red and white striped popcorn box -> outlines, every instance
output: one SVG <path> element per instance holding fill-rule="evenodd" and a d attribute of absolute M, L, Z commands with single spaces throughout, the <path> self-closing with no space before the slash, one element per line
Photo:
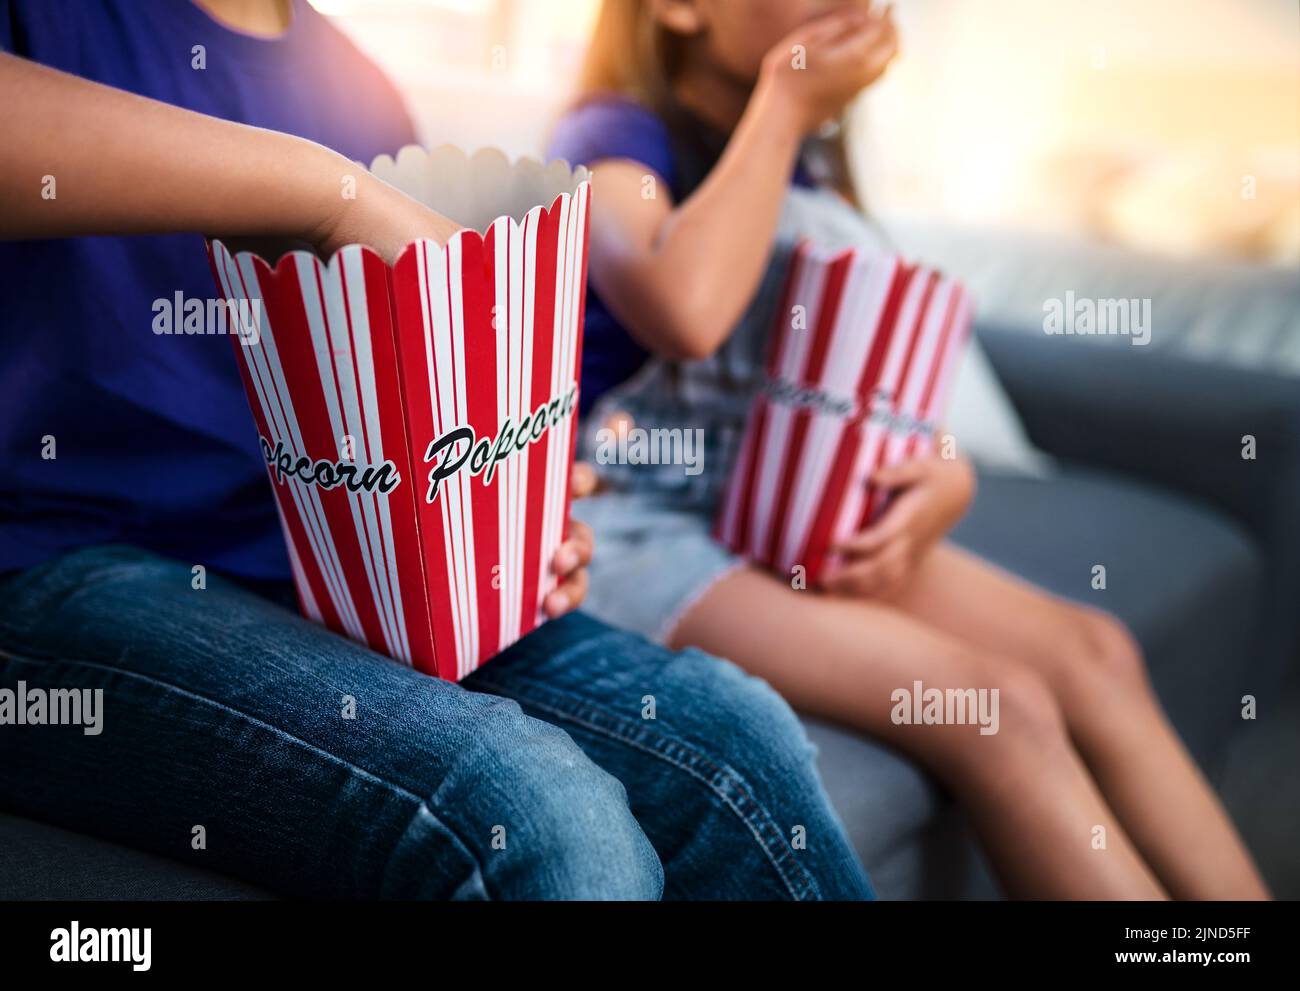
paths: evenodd
<path fill-rule="evenodd" d="M 756 396 L 715 524 L 715 538 L 738 554 L 787 576 L 801 565 L 810 584 L 816 583 L 833 557 L 831 548 L 871 523 L 884 507 L 886 495 L 869 483 L 875 470 L 925 451 L 943 414 L 958 361 L 971 330 L 972 300 L 962 284 L 936 271 L 869 248 L 830 252 L 803 241 L 793 254 L 769 341 L 764 384 Z"/>
<path fill-rule="evenodd" d="M 542 622 L 541 602 L 556 585 L 549 564 L 567 531 L 583 322 L 589 185 L 587 171 L 562 162 L 510 161 L 497 150 L 467 155 L 449 146 L 429 152 L 412 147 L 374 161 L 371 172 L 465 226 L 444 247 L 431 240 L 413 241 L 390 267 L 369 246 L 347 245 L 327 262 L 304 250 L 286 254 L 274 266 L 251 252 L 234 253 L 218 240 L 208 247 L 214 275 L 231 312 L 258 323 L 232 339 L 272 483 L 303 613 L 330 628 L 430 674 L 458 681 Z"/>

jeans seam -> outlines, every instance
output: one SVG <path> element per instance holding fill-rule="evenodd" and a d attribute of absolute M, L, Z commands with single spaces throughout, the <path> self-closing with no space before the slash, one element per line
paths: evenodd
<path fill-rule="evenodd" d="M 537 708 L 555 717 L 620 742 L 663 760 L 699 781 L 746 826 L 793 900 L 803 900 L 809 896 L 821 897 L 814 879 L 799 865 L 795 865 L 803 877 L 799 883 L 781 863 L 789 857 L 783 839 L 775 840 L 781 851 L 780 857 L 773 853 L 771 843 L 762 835 L 762 826 L 776 827 L 763 812 L 763 806 L 755 797 L 742 776 L 727 765 L 718 763 L 703 752 L 676 739 L 670 739 L 661 734 L 645 734 L 625 717 L 611 713 L 586 699 L 562 692 L 524 676 L 512 675 L 509 680 L 525 684 L 537 694 L 527 694 L 514 691 L 500 681 L 484 675 L 481 668 L 474 677 L 476 685 Z M 713 774 L 735 785 L 757 812 L 745 812 L 728 793 L 694 765 L 701 765 L 711 770 Z M 585 718 L 580 712 L 583 708 L 616 725 L 605 726 Z M 538 695 L 554 697 L 551 702 L 539 701 Z M 673 752 L 680 751 L 687 760 Z"/>
<path fill-rule="evenodd" d="M 64 657 L 54 657 L 27 650 L 22 656 L 0 648 L 0 658 L 21 664 L 29 657 L 35 662 L 46 661 L 80 666 L 127 677 L 183 696 L 221 711 L 229 713 L 259 728 L 270 731 L 273 735 L 340 766 L 370 782 L 382 786 L 402 798 L 416 803 L 411 820 L 423 809 L 453 837 L 474 866 L 487 889 L 487 876 L 480 861 L 456 830 L 421 796 L 351 761 L 344 759 L 263 720 L 226 704 L 152 676 L 96 662 Z M 382 873 L 386 882 L 392 859 L 396 852 L 395 848 L 389 852 Z"/>

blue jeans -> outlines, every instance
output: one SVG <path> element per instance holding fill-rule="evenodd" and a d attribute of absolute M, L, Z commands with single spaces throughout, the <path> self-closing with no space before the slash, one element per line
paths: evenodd
<path fill-rule="evenodd" d="M 299 896 L 430 898 L 699 898 L 842 899 L 872 897 L 870 887 L 821 788 L 809 744 L 794 714 L 765 683 L 699 651 L 669 652 L 577 613 L 546 624 L 458 685 L 427 677 L 314 625 L 267 597 L 210 574 L 205 589 L 191 588 L 191 567 L 124 546 L 84 549 L 0 581 L 0 690 L 35 692 L 102 689 L 101 733 L 76 725 L 0 725 L 0 803 L 6 810 L 168 855 Z"/>

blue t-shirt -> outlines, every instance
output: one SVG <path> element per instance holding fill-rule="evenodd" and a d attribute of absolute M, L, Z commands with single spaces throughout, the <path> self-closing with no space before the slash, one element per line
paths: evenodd
<path fill-rule="evenodd" d="M 563 158 L 574 164 L 588 164 L 607 159 L 626 159 L 642 164 L 666 184 L 677 204 L 690 195 L 712 167 L 726 143 L 726 136 L 709 130 L 697 120 L 686 121 L 685 133 L 674 133 L 659 115 L 627 98 L 610 95 L 588 99 L 567 112 L 557 123 L 548 150 L 548 158 Z M 588 282 L 582 361 L 581 411 L 585 414 L 600 396 L 635 375 L 650 355 L 618 322 Z M 802 164 L 797 164 L 790 181 L 797 186 L 812 186 L 814 180 Z"/>
<path fill-rule="evenodd" d="M 82 545 L 123 542 L 248 578 L 288 578 L 290 572 L 269 484 L 229 337 L 154 334 L 155 299 L 209 299 L 217 295 L 200 235 L 110 237 L 0 243 L 0 571 L 30 566 Z M 61 70 L 209 115 L 305 136 L 365 164 L 414 140 L 412 126 L 397 92 L 372 63 L 303 0 L 295 0 L 288 32 L 270 40 L 233 32 L 187 0 L 0 0 L 0 48 Z"/>

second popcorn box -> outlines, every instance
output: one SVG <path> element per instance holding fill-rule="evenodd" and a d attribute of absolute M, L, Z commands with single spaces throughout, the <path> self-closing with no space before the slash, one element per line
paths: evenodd
<path fill-rule="evenodd" d="M 835 546 L 870 525 L 883 509 L 888 495 L 871 484 L 872 474 L 882 466 L 927 453 L 947 401 L 957 364 L 970 332 L 973 305 L 963 285 L 937 271 L 874 250 L 854 249 L 832 252 L 805 241 L 793 253 L 769 343 L 764 382 L 755 398 L 714 530 L 715 538 L 738 554 L 788 576 L 801 566 L 809 584 L 815 584 L 833 559 Z"/>
<path fill-rule="evenodd" d="M 313 620 L 430 674 L 458 681 L 542 622 L 541 602 L 556 583 L 549 564 L 567 529 L 582 337 L 589 186 L 587 172 L 563 162 L 510 161 L 492 149 L 470 156 L 446 146 L 431 152 L 409 147 L 370 166 L 375 175 L 465 226 L 444 245 L 425 239 L 408 244 L 392 267 L 366 245 L 348 245 L 326 261 L 302 250 L 286 254 L 274 266 L 253 253 L 233 253 L 217 240 L 209 248 L 215 278 L 224 297 L 259 324 L 234 346 L 278 506 L 301 608 Z"/>

